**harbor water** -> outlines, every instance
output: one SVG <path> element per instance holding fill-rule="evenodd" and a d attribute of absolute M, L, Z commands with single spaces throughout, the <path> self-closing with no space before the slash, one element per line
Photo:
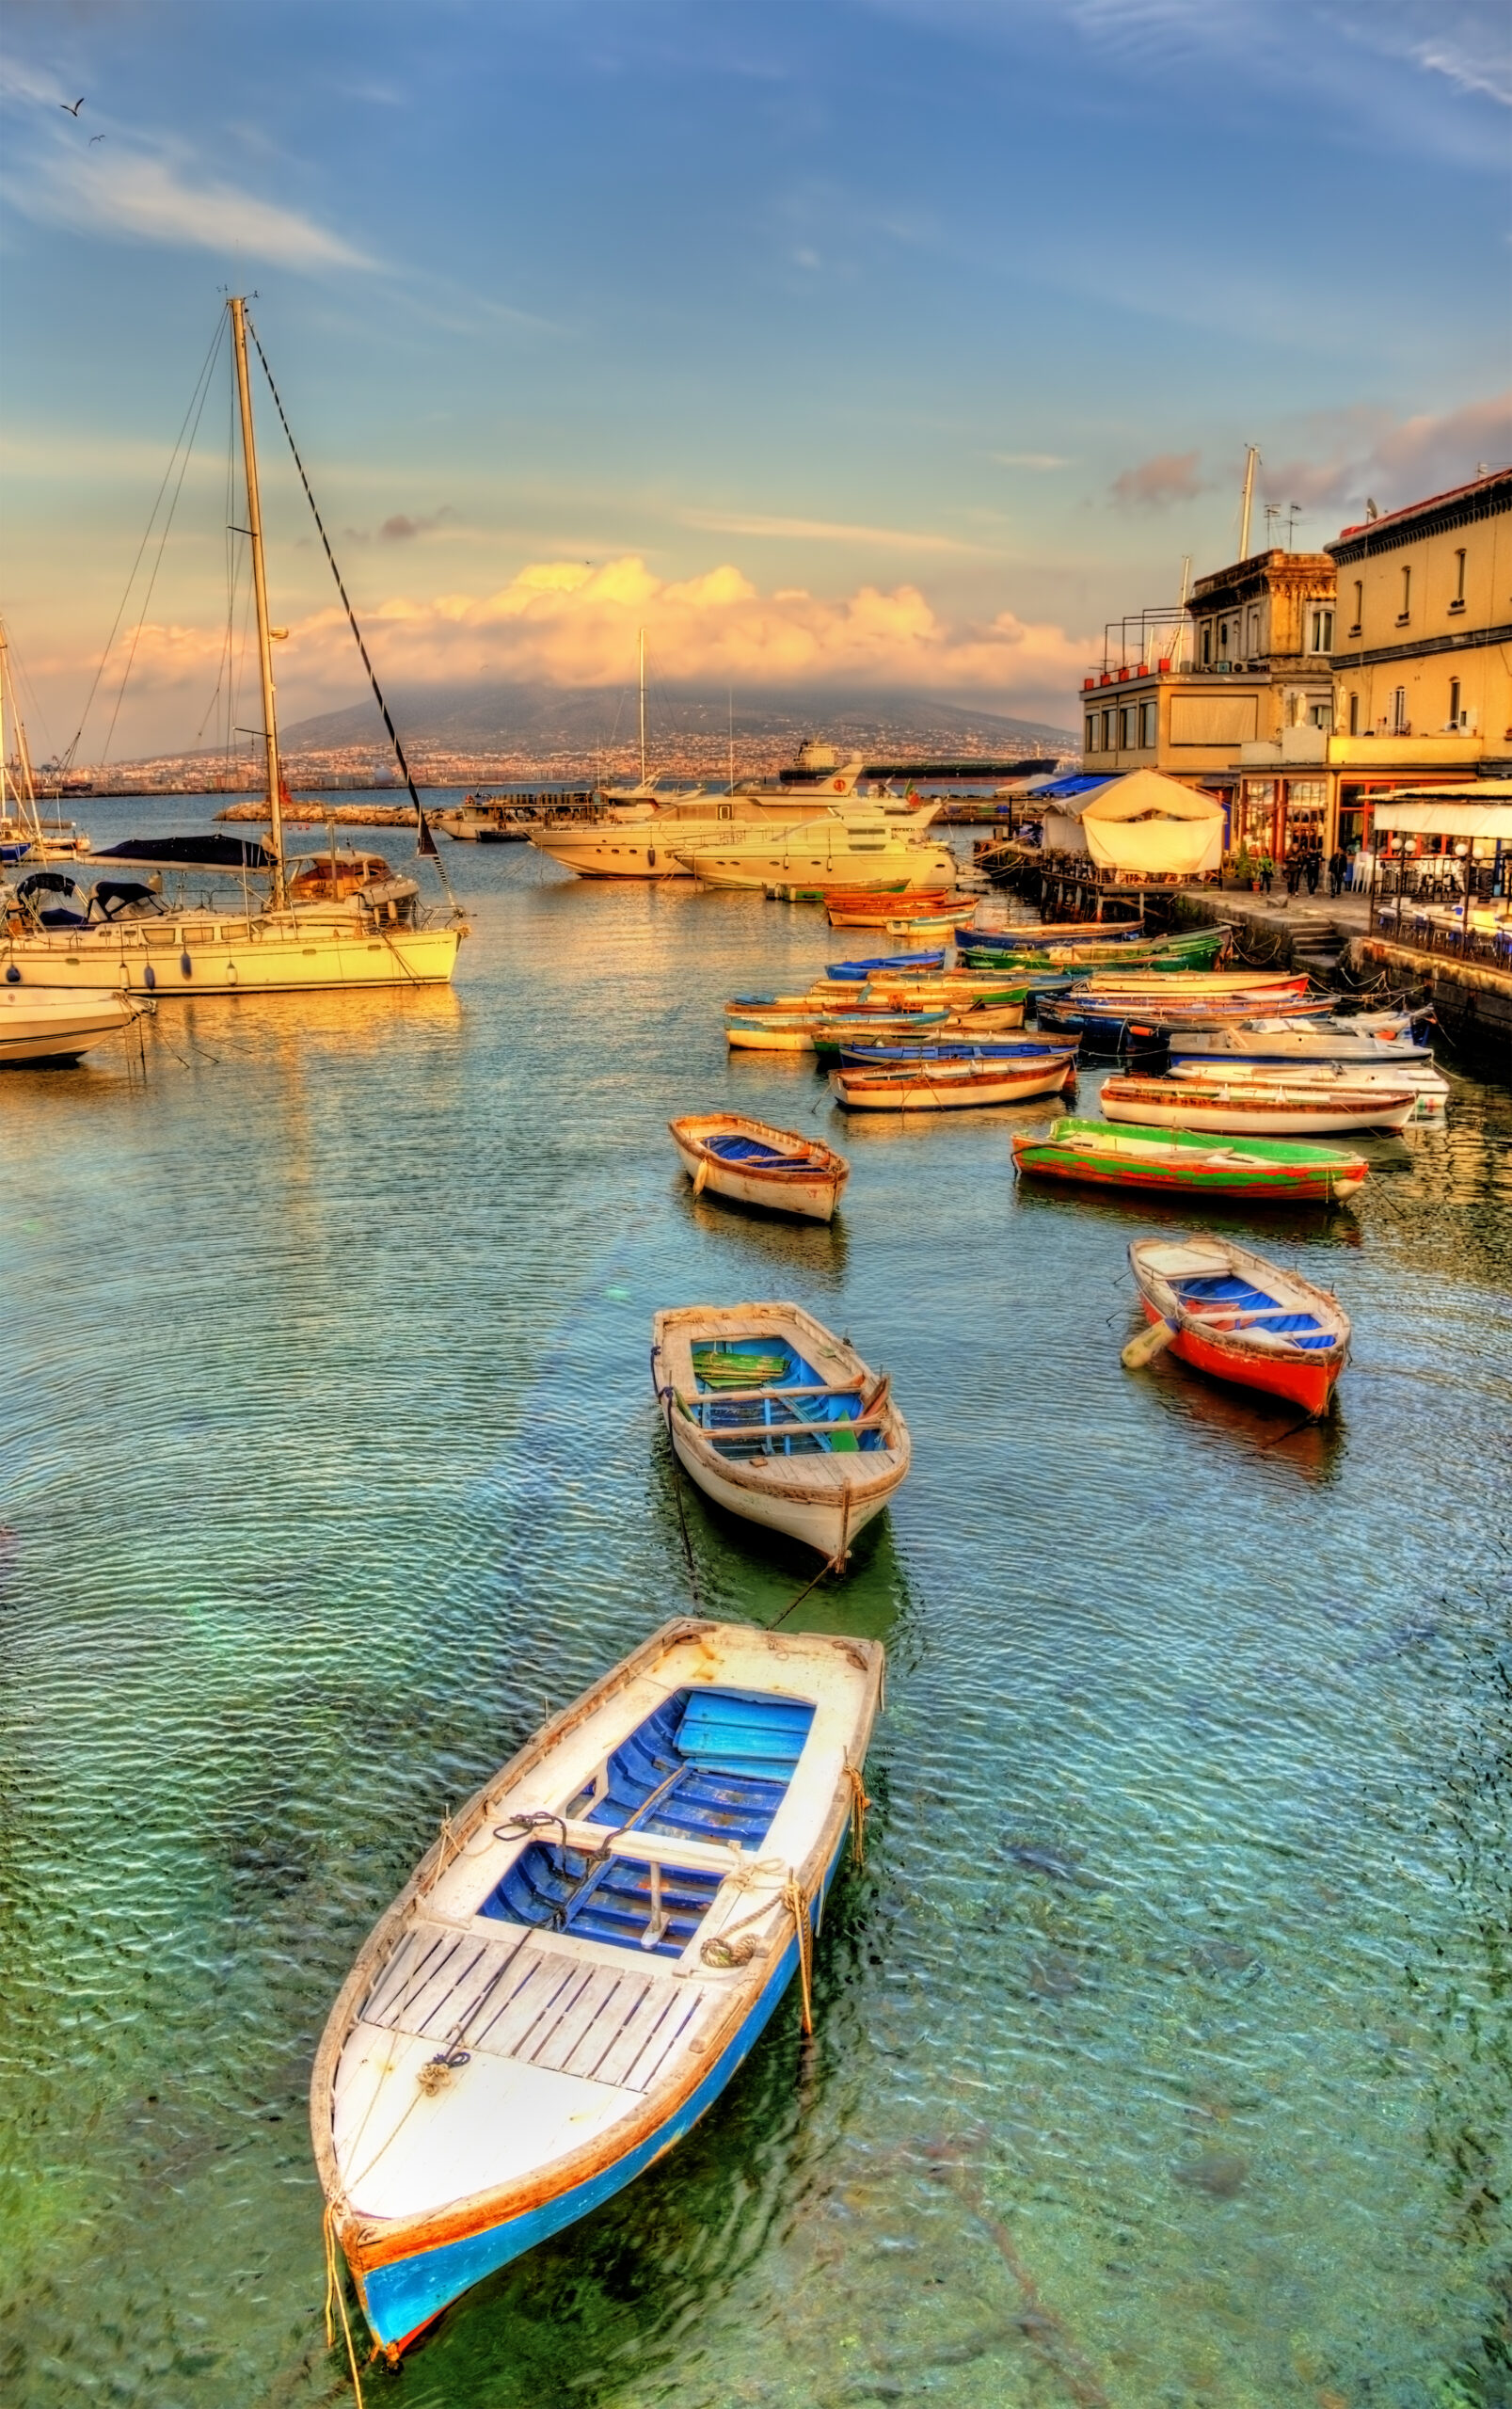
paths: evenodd
<path fill-rule="evenodd" d="M 813 2042 L 788 2000 L 737 2082 L 690 2139 L 616 2200 L 468 2295 L 394 2374 L 367 2371 L 369 2409 L 864 2409 L 884 2401 L 1002 2409 L 1489 2409 L 1511 2401 L 1512 1710 L 1506 1447 L 1512 1395 L 1512 1099 L 1456 1062 L 1448 1124 L 1366 1144 L 1377 1169 L 1356 1208 L 1329 1216 L 1227 1212 L 1217 1223 L 1335 1288 L 1354 1320 L 1354 1357 L 1326 1427 L 1213 1386 L 1169 1359 L 1131 1377 L 1129 1239 L 1180 1222 L 1174 1206 L 1014 1188 L 1007 1134 L 1055 1108 L 844 1122 L 804 1058 L 725 1057 L 719 1005 L 733 991 L 789 988 L 873 937 L 756 896 L 572 881 L 529 848 L 448 848 L 471 926 L 454 991 L 175 1004 L 74 1071 L 8 1073 L 0 1097 L 10 1373 L 0 1396 L 0 2391 L 13 2409 L 306 2409 L 350 2394 L 324 2332 L 321 2211 L 305 2113 L 312 2050 L 358 1943 L 452 1809 L 554 1708 L 674 1613 L 774 1621 L 813 1563 L 685 1494 L 688 1550 L 647 1372 L 651 1314 L 677 1301 L 796 1298 L 889 1371 L 915 1441 L 914 1473 L 846 1581 L 821 1584 L 793 1619 L 886 1642 L 866 1865 L 842 1875 L 819 1939 Z M 853 1163 L 836 1225 L 784 1226 L 692 1195 L 665 1135 L 669 1116 L 726 1104 L 826 1138 Z M 90 809 L 94 838 L 206 822 L 183 799 Z"/>

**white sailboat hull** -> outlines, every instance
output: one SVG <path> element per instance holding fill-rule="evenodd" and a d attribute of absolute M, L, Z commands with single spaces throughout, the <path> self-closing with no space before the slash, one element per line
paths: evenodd
<path fill-rule="evenodd" d="M 210 995 L 295 993 L 342 988 L 442 984 L 451 981 L 463 929 L 457 925 L 418 929 L 400 925 L 375 933 L 354 918 L 347 923 L 289 912 L 232 918 L 200 912 L 82 929 L 0 937 L 0 968 L 17 967 L 24 986 L 119 991 L 164 1000 Z"/>

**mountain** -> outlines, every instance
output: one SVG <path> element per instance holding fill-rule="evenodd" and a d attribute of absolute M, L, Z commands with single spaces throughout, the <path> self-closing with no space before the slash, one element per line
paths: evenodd
<path fill-rule="evenodd" d="M 403 742 L 418 765 L 436 754 L 495 756 L 545 767 L 572 761 L 594 773 L 606 754 L 621 766 L 638 743 L 635 690 L 500 684 L 400 692 L 390 700 Z M 734 710 L 737 768 L 750 770 L 756 750 L 773 765 L 789 758 L 805 736 L 822 737 L 840 750 L 896 756 L 994 755 L 1074 748 L 1078 742 L 1068 729 L 931 696 L 806 690 L 765 694 Z M 659 769 L 709 772 L 723 769 L 729 741 L 729 707 L 724 694 L 673 695 L 654 694 L 649 749 Z M 282 730 L 282 746 L 289 755 L 384 750 L 385 737 L 374 705 L 365 704 L 304 719 Z"/>

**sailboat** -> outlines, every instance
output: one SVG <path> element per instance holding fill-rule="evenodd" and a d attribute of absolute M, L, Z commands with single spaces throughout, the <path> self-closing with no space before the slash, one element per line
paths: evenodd
<path fill-rule="evenodd" d="M 263 842 L 220 835 L 128 840 L 113 848 L 110 863 L 203 874 L 201 901 L 166 901 L 161 879 L 99 879 L 90 893 L 58 871 L 31 874 L 0 892 L 0 977 L 8 983 L 116 990 L 163 1000 L 180 996 L 279 993 L 448 982 L 466 927 L 459 916 L 436 924 L 421 910 L 417 883 L 373 855 L 356 882 L 338 874 L 337 862 L 287 856 L 267 588 L 247 352 L 248 322 L 243 296 L 228 298 L 239 409 L 260 666 L 269 837 Z M 422 850 L 434 852 L 427 822 L 348 602 L 349 617 L 416 806 Z M 252 894 L 252 877 L 266 878 L 266 896 Z"/>
<path fill-rule="evenodd" d="M 41 818 L 24 726 L 16 697 L 8 631 L 0 619 L 0 867 L 24 863 L 34 866 L 58 860 L 80 859 L 90 854 L 90 838 L 78 831 L 73 822 Z M 13 774 L 7 760 L 8 708 L 15 749 L 15 766 Z"/>

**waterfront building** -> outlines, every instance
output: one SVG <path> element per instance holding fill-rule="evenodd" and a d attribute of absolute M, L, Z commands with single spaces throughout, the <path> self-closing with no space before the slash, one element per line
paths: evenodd
<path fill-rule="evenodd" d="M 1288 811 L 1307 815 L 1309 829 L 1321 831 L 1322 797 L 1313 793 L 1315 762 L 1325 746 L 1334 707 L 1330 657 L 1335 638 L 1335 568 L 1328 553 L 1295 553 L 1274 547 L 1198 579 L 1181 618 L 1167 609 L 1118 623 L 1118 662 L 1109 657 L 1083 681 L 1083 769 L 1111 775 L 1146 767 L 1217 795 L 1230 814 L 1229 847 L 1243 841 L 1240 762 L 1246 748 L 1258 743 L 1285 756 L 1283 825 Z M 1271 777 L 1269 805 L 1275 811 L 1277 780 Z"/>

